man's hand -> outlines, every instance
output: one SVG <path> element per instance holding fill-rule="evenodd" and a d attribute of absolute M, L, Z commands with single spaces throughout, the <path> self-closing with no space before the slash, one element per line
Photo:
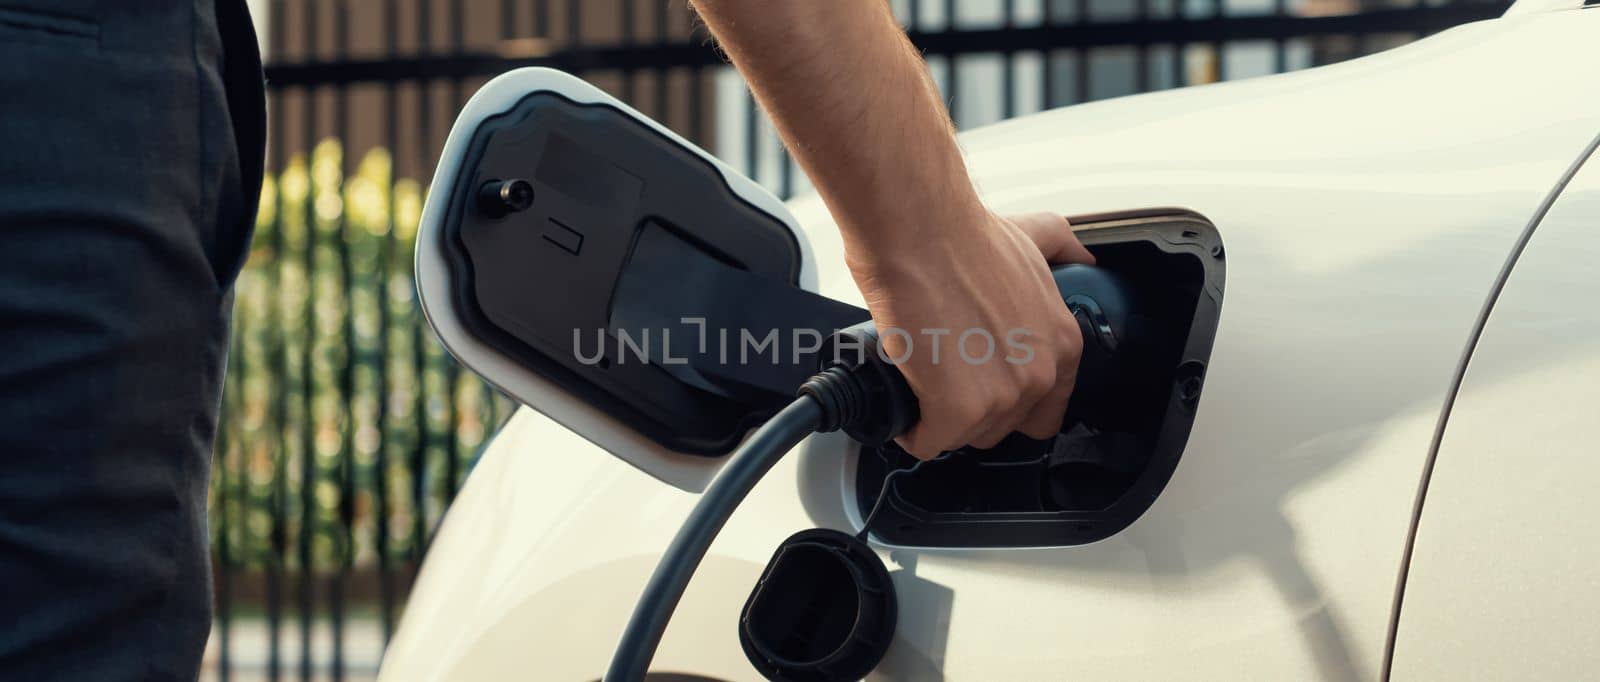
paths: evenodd
<path fill-rule="evenodd" d="M 906 449 L 923 459 L 965 444 L 990 447 L 1016 428 L 1040 438 L 1054 433 L 1064 412 L 1082 345 L 1079 329 L 1059 297 L 1047 264 L 1092 261 L 1062 218 L 1042 214 L 1004 220 L 984 209 L 969 178 L 946 111 L 922 61 L 882 0 L 811 2 L 756 0 L 691 0 L 771 117 L 781 135 L 838 222 L 851 271 L 862 290 L 892 359 L 908 358 L 901 366 L 920 403 L 922 421 L 900 439 Z M 969 362 L 960 355 L 960 336 L 969 329 L 986 331 L 995 340 L 995 355 L 984 362 Z M 981 335 L 968 338 L 968 355 L 983 356 L 986 347 Z M 944 329 L 935 365 L 934 336 Z M 1008 341 L 1028 347 L 1032 354 L 1018 352 Z"/>
<path fill-rule="evenodd" d="M 964 445 L 990 448 L 1014 430 L 1042 439 L 1057 433 L 1070 396 L 1083 343 L 1077 322 L 1062 302 L 1048 264 L 1093 263 L 1093 257 L 1074 236 L 1066 220 L 1053 214 L 1034 214 L 1005 218 L 980 211 L 978 216 L 943 227 L 948 237 L 892 252 L 874 251 L 852 255 L 850 266 L 880 332 L 886 354 L 896 360 L 920 402 L 922 420 L 898 440 L 904 449 L 923 460 Z"/>

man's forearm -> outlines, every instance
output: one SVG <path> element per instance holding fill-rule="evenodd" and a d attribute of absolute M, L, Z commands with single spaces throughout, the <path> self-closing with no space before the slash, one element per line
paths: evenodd
<path fill-rule="evenodd" d="M 849 256 L 857 262 L 875 252 L 926 239 L 929 231 L 977 227 L 983 210 L 970 183 L 945 108 L 918 55 L 897 24 L 885 2 L 868 0 L 694 0 L 693 4 L 768 111 L 787 144 L 839 222 Z"/>
<path fill-rule="evenodd" d="M 1076 321 L 1063 304 L 1046 262 L 1093 263 L 1062 217 L 1046 214 L 1008 218 L 988 212 L 972 187 L 946 110 L 921 61 L 882 0 L 691 0 L 775 122 L 786 143 L 819 190 L 841 230 L 848 265 L 878 328 L 908 331 L 907 335 L 885 334 L 884 346 L 919 399 L 920 421 L 897 440 L 909 452 L 924 459 L 965 444 L 990 449 L 1015 429 L 1041 440 L 1058 432 L 1074 382 L 1082 341 Z M 909 334 L 941 330 L 986 330 L 994 337 L 1022 330 L 1037 350 L 1027 362 L 940 362 L 937 347 L 916 346 Z"/>

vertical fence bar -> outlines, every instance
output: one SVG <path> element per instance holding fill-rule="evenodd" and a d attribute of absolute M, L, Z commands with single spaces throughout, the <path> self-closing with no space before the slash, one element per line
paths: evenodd
<path fill-rule="evenodd" d="M 427 399 L 427 356 L 418 296 L 413 288 L 408 320 L 410 325 L 414 383 L 413 390 L 414 445 L 411 462 L 411 484 L 412 524 L 409 548 L 412 569 L 420 563 L 423 554 L 426 531 L 426 505 L 427 453 L 431 439 Z M 425 176 L 432 149 L 432 82 L 427 80 L 417 82 L 419 103 L 417 132 L 419 172 Z M 417 0 L 417 25 L 418 53 L 427 54 L 430 47 L 431 0 Z"/>
<path fill-rule="evenodd" d="M 280 637 L 282 614 L 282 584 L 286 567 L 287 533 L 286 525 L 287 505 L 287 416 L 288 408 L 286 332 L 283 328 L 282 302 L 276 295 L 270 304 L 273 309 L 272 356 L 275 363 L 273 385 L 274 390 L 273 451 L 273 480 L 269 502 L 271 514 L 271 558 L 269 562 L 267 609 L 270 643 L 269 679 L 280 680 Z M 274 292 L 280 292 L 284 276 L 284 261 L 286 240 L 283 236 L 282 201 L 274 223 L 273 248 Z M 281 94 L 278 98 L 280 106 L 285 99 Z"/>
<path fill-rule="evenodd" d="M 777 157 L 779 176 L 778 182 L 779 196 L 784 199 L 792 197 L 794 193 L 794 164 L 793 159 L 786 145 L 782 144 L 780 138 L 777 151 Z M 757 109 L 753 93 L 752 89 L 752 108 Z M 758 121 L 761 115 L 757 113 Z M 774 127 L 774 137 L 777 131 Z"/>
<path fill-rule="evenodd" d="M 550 31 L 549 0 L 533 0 L 533 28 L 535 36 L 544 37 L 549 37 Z"/>
<path fill-rule="evenodd" d="M 581 43 L 582 27 L 582 0 L 568 0 L 566 13 L 567 29 L 564 43 L 568 47 L 575 47 Z"/>
<path fill-rule="evenodd" d="M 337 189 L 341 204 L 335 242 L 340 268 L 341 300 L 344 306 L 342 313 L 343 360 L 338 371 L 339 387 L 342 409 L 338 411 L 340 435 L 337 483 L 338 544 L 338 568 L 328 585 L 332 639 L 331 675 L 334 682 L 342 682 L 345 674 L 345 587 L 350 578 L 354 557 L 354 433 L 356 429 L 354 369 L 358 361 L 354 320 L 356 284 L 354 280 L 350 249 L 353 240 L 345 189 L 347 173 L 352 166 L 353 149 L 348 136 L 348 86 L 341 86 L 335 91 L 334 116 L 335 136 L 341 146 L 339 183 Z M 337 0 L 334 7 L 335 56 L 340 59 L 347 59 L 349 40 L 348 0 Z"/>
<path fill-rule="evenodd" d="M 217 674 L 219 682 L 229 682 L 232 660 L 231 656 L 233 568 L 234 560 L 231 538 L 232 528 L 229 508 L 236 497 L 229 491 L 228 478 L 230 467 L 230 452 L 240 450 L 238 434 L 233 432 L 232 425 L 239 415 L 237 391 L 227 390 L 226 379 L 230 377 L 237 381 L 240 368 L 240 344 L 231 342 L 226 364 L 224 390 L 219 411 L 213 450 L 214 496 L 218 530 L 215 537 L 217 562 L 220 572 L 215 588 L 217 645 L 218 649 Z"/>
<path fill-rule="evenodd" d="M 1224 61 L 1224 46 L 1222 41 L 1213 38 L 1210 42 L 1210 50 L 1212 55 L 1214 72 L 1211 76 L 1213 81 L 1219 81 L 1226 80 L 1226 69 Z M 1224 19 L 1225 9 L 1224 0 L 1211 0 L 1211 9 L 1213 18 L 1220 20 Z"/>
<path fill-rule="evenodd" d="M 1273 40 L 1274 50 L 1274 73 L 1280 73 L 1287 71 L 1287 42 L 1285 37 L 1279 36 Z M 1274 15 L 1280 17 L 1288 16 L 1288 7 L 1287 0 L 1274 0 Z"/>
<path fill-rule="evenodd" d="M 285 94 L 276 93 L 274 110 L 280 115 L 270 117 L 272 133 L 268 136 L 279 179 L 271 236 L 272 253 L 267 352 L 274 365 L 270 383 L 272 399 L 271 417 L 267 421 L 267 433 L 271 435 L 271 446 L 273 475 L 268 500 L 270 515 L 270 556 L 267 562 L 266 612 L 268 623 L 268 679 L 275 682 L 281 679 L 281 595 L 286 545 L 287 459 L 286 429 L 288 392 L 283 378 L 287 375 L 287 348 L 281 301 L 286 241 L 284 237 L 284 179 L 287 166 L 284 117 Z M 274 0 L 269 7 L 273 55 L 282 55 L 287 44 L 286 33 L 287 0 Z"/>
<path fill-rule="evenodd" d="M 706 115 L 705 106 L 705 83 L 708 73 L 715 74 L 715 68 L 695 65 L 689 67 L 688 108 L 688 134 L 691 140 L 704 147 L 711 148 L 712 144 L 707 138 L 705 122 Z M 687 40 L 702 44 L 710 44 L 700 25 L 691 19 L 691 28 Z"/>
<path fill-rule="evenodd" d="M 1141 93 L 1150 90 L 1148 46 L 1141 44 L 1134 46 L 1134 90 Z M 1134 21 L 1141 23 L 1149 21 L 1149 0 L 1134 0 Z M 1175 3 L 1183 0 L 1170 0 Z"/>
<path fill-rule="evenodd" d="M 793 160 L 786 146 L 780 142 L 778 149 L 779 175 L 779 196 L 784 199 L 792 198 L 794 191 Z"/>
<path fill-rule="evenodd" d="M 655 83 L 655 90 L 653 94 L 653 114 L 664 123 L 670 125 L 668 118 L 669 103 L 668 92 L 668 69 L 664 66 L 659 66 L 653 72 Z M 669 3 L 655 2 L 654 31 L 655 41 L 658 46 L 669 44 L 671 40 L 670 17 L 668 13 Z"/>
<path fill-rule="evenodd" d="M 315 255 L 318 232 L 316 205 L 315 149 L 317 142 L 317 87 L 308 85 L 301 90 L 303 101 L 303 137 L 305 144 L 307 191 L 303 208 L 303 245 L 301 277 L 305 288 L 300 322 L 302 326 L 299 388 L 301 404 L 298 427 L 300 437 L 299 452 L 301 468 L 299 497 L 300 517 L 296 538 L 299 569 L 298 598 L 300 645 L 299 677 L 302 682 L 309 682 L 312 676 L 312 613 L 315 605 L 313 539 L 315 532 L 315 487 L 319 477 L 316 465 L 314 396 L 315 318 Z M 319 2 L 304 2 L 304 39 L 308 59 L 316 59 Z"/>
<path fill-rule="evenodd" d="M 760 114 L 759 108 L 752 90 L 748 88 L 747 82 L 747 102 L 746 115 L 744 119 L 746 146 L 745 172 L 752 179 L 760 182 L 758 171 L 760 140 L 759 118 Z"/>
<path fill-rule="evenodd" d="M 443 357 L 446 388 L 444 397 L 448 419 L 447 427 L 445 485 L 446 503 L 454 497 L 458 488 L 459 465 L 460 411 L 458 403 L 460 376 L 460 367 L 449 355 Z M 451 51 L 458 56 L 465 53 L 463 5 L 462 0 L 450 0 Z M 452 112 L 458 111 L 463 102 L 463 78 L 457 74 L 450 82 L 450 99 Z"/>
<path fill-rule="evenodd" d="M 745 173 L 753 180 L 760 182 L 758 170 L 759 162 L 759 151 L 761 146 L 759 120 L 761 114 L 752 89 L 746 81 L 746 90 L 745 97 L 747 105 L 743 119 L 743 123 L 745 143 Z"/>
<path fill-rule="evenodd" d="M 1009 49 L 1002 54 L 1002 118 L 1008 119 L 1016 116 L 1015 97 L 1016 86 L 1015 81 L 1015 51 Z M 1016 26 L 1016 5 L 1015 0 L 1003 0 L 1002 7 L 1002 27 L 1006 30 L 1014 30 Z M 1046 4 L 1050 0 L 1043 0 Z"/>
<path fill-rule="evenodd" d="M 620 43 L 624 46 L 634 46 L 637 42 L 635 13 L 637 9 L 636 0 L 622 0 L 620 8 L 619 25 Z M 636 106 L 636 71 L 628 69 L 621 72 L 622 88 L 622 99 L 631 106 Z"/>
<path fill-rule="evenodd" d="M 1184 28 L 1179 32 L 1180 38 L 1172 44 L 1169 58 L 1172 71 L 1172 88 L 1178 88 L 1184 87 L 1188 84 L 1187 63 L 1186 51 L 1188 43 L 1185 39 L 1189 34 L 1187 21 L 1189 14 L 1185 0 L 1172 0 L 1172 17 L 1174 21 L 1183 22 L 1178 24 Z"/>
<path fill-rule="evenodd" d="M 236 442 L 239 453 L 237 467 L 232 473 L 236 515 L 234 523 L 240 543 L 234 556 L 244 578 L 248 581 L 254 574 L 253 569 L 260 564 L 260 556 L 251 522 L 254 494 L 250 473 L 264 433 L 265 423 L 257 423 L 247 440 L 242 438 Z M 235 405 L 243 405 L 240 412 L 251 409 L 249 394 L 243 389 L 251 375 L 259 374 L 260 342 L 255 343 L 257 353 L 250 358 L 240 356 L 240 386 L 245 395 L 238 397 Z M 231 653 L 223 665 L 223 674 L 219 676 L 221 682 L 229 682 L 234 662 Z M 233 649 L 230 625 L 230 635 L 224 639 L 224 644 Z M 254 288 L 259 289 L 261 283 L 253 276 Z M 254 327 L 259 330 L 259 319 L 255 319 Z M 255 337 L 260 333 L 252 330 L 251 336 Z M 252 246 L 252 252 L 260 252 Z M 252 593 L 245 590 L 244 595 Z M 232 619 L 231 612 L 227 618 Z"/>
<path fill-rule="evenodd" d="M 1074 100 L 1072 104 L 1080 104 L 1089 100 L 1090 60 L 1090 50 L 1085 47 L 1079 47 L 1076 51 L 1075 64 Z M 1089 5 L 1087 0 L 1075 0 L 1075 15 L 1077 24 L 1089 24 Z"/>
<path fill-rule="evenodd" d="M 383 105 L 385 116 L 385 144 L 389 156 L 388 173 L 384 180 L 385 214 L 386 225 L 379 247 L 377 270 L 378 330 L 378 369 L 376 381 L 377 415 L 375 419 L 378 436 L 374 457 L 375 527 L 375 554 L 378 567 L 379 606 L 383 640 L 386 646 L 393 634 L 395 591 L 389 550 L 391 507 L 389 492 L 390 415 L 392 383 L 392 304 L 390 288 L 397 230 L 395 191 L 400 157 L 399 140 L 399 104 L 397 82 L 391 79 L 385 82 Z M 390 60 L 398 59 L 399 11 L 398 0 L 386 0 L 383 13 L 384 51 Z"/>
<path fill-rule="evenodd" d="M 689 113 L 688 132 L 690 139 L 699 145 L 709 148 L 706 138 L 706 134 L 704 122 L 705 114 L 703 100 L 705 96 L 704 87 L 705 76 L 708 69 L 698 66 L 692 66 L 689 73 L 688 109 Z"/>
<path fill-rule="evenodd" d="M 1060 95 L 1057 89 L 1055 55 L 1053 50 L 1047 48 L 1041 52 L 1041 97 L 1044 110 L 1056 107 L 1059 103 Z M 1042 0 L 1042 21 L 1045 26 L 1055 26 L 1059 21 L 1059 15 L 1057 9 L 1059 0 Z"/>
<path fill-rule="evenodd" d="M 960 129 L 960 85 L 959 68 L 961 60 L 956 52 L 950 52 L 946 58 L 946 85 L 944 96 L 948 104 L 948 114 L 956 127 Z M 952 33 L 958 30 L 957 11 L 957 4 L 955 0 L 944 0 L 944 17 L 945 21 L 944 32 Z"/>
<path fill-rule="evenodd" d="M 1173 88 L 1180 88 L 1188 85 L 1187 61 L 1187 42 L 1179 41 L 1172 44 L 1172 52 L 1169 57 L 1173 74 Z"/>

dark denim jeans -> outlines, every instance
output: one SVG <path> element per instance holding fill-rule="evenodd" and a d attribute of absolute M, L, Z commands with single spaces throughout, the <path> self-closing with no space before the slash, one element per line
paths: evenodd
<path fill-rule="evenodd" d="M 211 622 L 211 590 L 205 509 L 208 475 L 227 345 L 232 283 L 247 252 L 261 177 L 265 112 L 260 60 L 243 0 L 0 0 L 0 680 L 194 680 Z"/>

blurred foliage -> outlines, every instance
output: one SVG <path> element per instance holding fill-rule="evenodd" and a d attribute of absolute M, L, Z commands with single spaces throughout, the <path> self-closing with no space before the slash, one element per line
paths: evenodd
<path fill-rule="evenodd" d="M 226 570 L 254 571 L 269 566 L 300 573 L 377 565 L 380 554 L 391 563 L 416 559 L 480 446 L 511 407 L 473 374 L 461 371 L 435 341 L 419 310 L 412 277 L 413 247 L 425 191 L 415 180 L 394 178 L 390 154 L 379 148 L 366 153 L 348 177 L 340 143 L 325 139 L 310 154 L 290 157 L 280 172 L 265 179 L 251 255 L 236 284 L 232 345 L 212 477 L 211 517 L 214 552 Z"/>

